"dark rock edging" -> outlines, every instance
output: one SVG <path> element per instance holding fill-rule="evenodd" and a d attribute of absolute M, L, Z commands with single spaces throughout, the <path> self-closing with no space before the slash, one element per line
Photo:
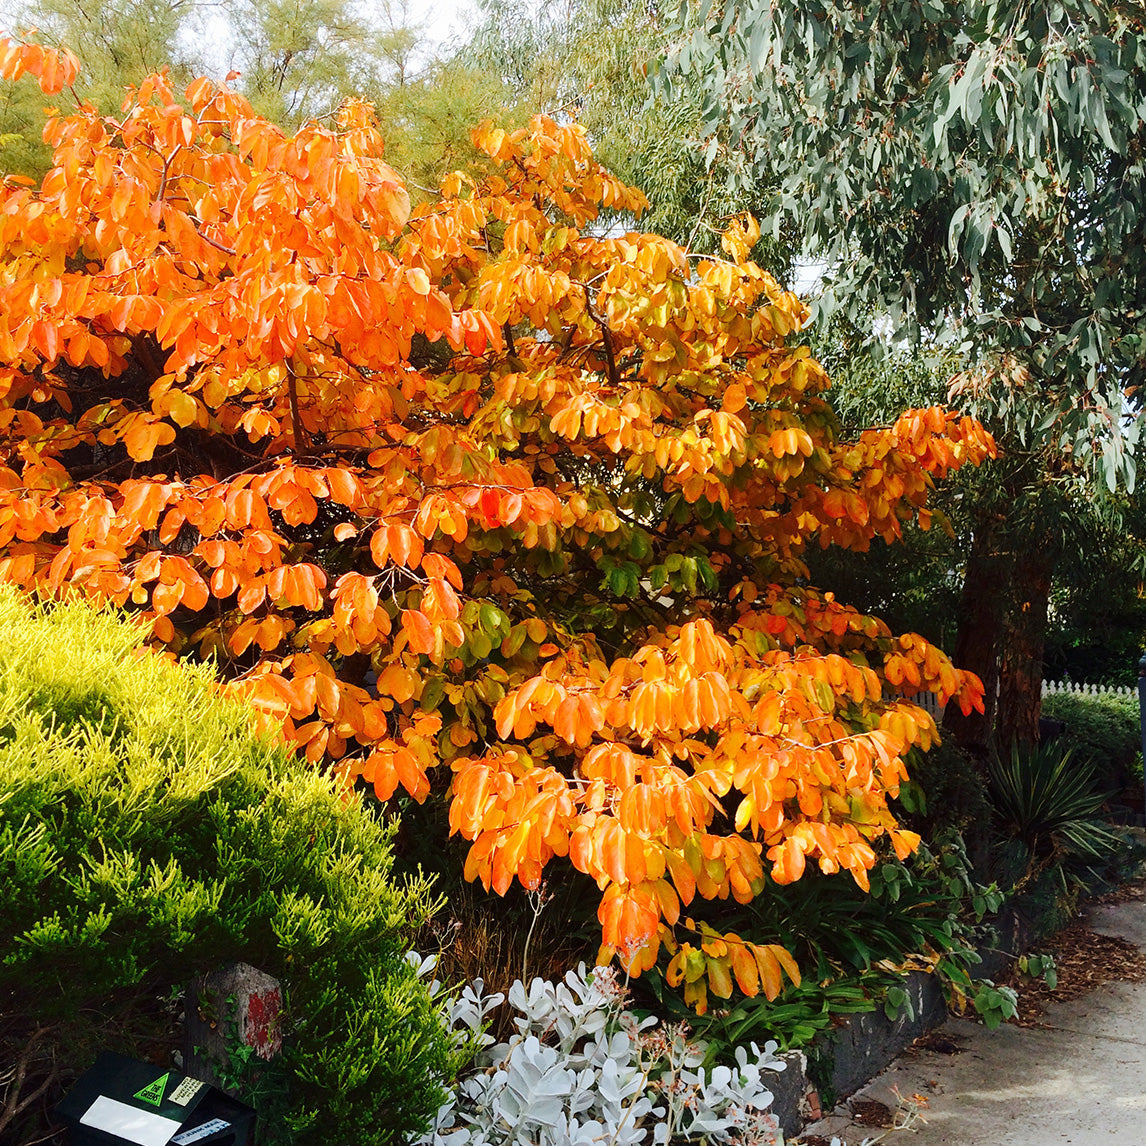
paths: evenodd
<path fill-rule="evenodd" d="M 837 1099 L 853 1093 L 886 1067 L 918 1037 L 942 1023 L 948 1018 L 941 984 L 935 975 L 918 970 L 906 974 L 903 984 L 911 1005 L 903 1007 L 895 1019 L 888 1018 L 882 1009 L 851 1016 L 844 1023 L 820 1035 L 805 1052 L 793 1052 L 783 1056 L 789 1065 L 769 1085 L 774 1094 L 773 1110 L 786 1137 L 790 1137 L 821 1116 L 821 1107 L 833 1105 Z"/>
<path fill-rule="evenodd" d="M 820 1095 L 830 1102 L 836 1097 L 851 1094 L 888 1065 L 917 1038 L 946 1020 L 947 1014 L 941 985 L 936 975 L 914 970 L 905 977 L 904 986 L 909 1002 L 894 1019 L 889 1019 L 882 1009 L 852 1016 L 849 1022 L 819 1037 L 815 1044 L 821 1053 L 821 1063 L 830 1064 L 830 1072 L 818 1076 Z"/>

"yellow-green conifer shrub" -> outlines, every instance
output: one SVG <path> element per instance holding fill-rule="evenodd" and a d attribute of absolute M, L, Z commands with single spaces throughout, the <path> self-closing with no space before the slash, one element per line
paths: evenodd
<path fill-rule="evenodd" d="M 391 878 L 391 832 L 339 786 L 253 732 L 244 709 L 218 695 L 209 671 L 170 664 L 140 648 L 143 632 L 123 619 L 78 605 L 35 607 L 3 590 L 0 609 L 0 1067 L 26 1062 L 18 1106 L 55 1072 L 55 1080 L 0 1132 L 0 1140 L 17 1142 L 42 1136 L 44 1112 L 102 1048 L 161 1060 L 171 1049 L 158 998 L 174 999 L 193 976 L 232 960 L 246 960 L 284 983 L 288 1019 L 285 1054 L 260 1078 L 261 1093 L 279 1095 L 263 1139 L 322 1144 L 397 1142 L 423 1125 L 441 1102 L 441 1082 L 456 1065 L 431 992 L 404 958 L 414 932 L 433 908 L 427 885 Z M 0 1068 L 0 1116 L 17 1083 Z"/>

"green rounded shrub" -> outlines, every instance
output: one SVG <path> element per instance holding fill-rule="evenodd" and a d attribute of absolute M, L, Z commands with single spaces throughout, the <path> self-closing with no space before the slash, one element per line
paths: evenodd
<path fill-rule="evenodd" d="M 0 1128 L 0 1139 L 16 1142 L 41 1137 L 47 1110 L 102 1048 L 171 1063 L 181 992 L 194 976 L 242 959 L 281 980 L 285 999 L 284 1053 L 257 1075 L 261 1094 L 277 1096 L 272 1110 L 263 1110 L 263 1140 L 360 1145 L 401 1141 L 433 1116 L 456 1064 L 433 992 L 404 958 L 413 934 L 434 908 L 427 884 L 417 879 L 399 882 L 391 874 L 391 833 L 346 790 L 253 731 L 246 709 L 220 696 L 209 670 L 175 666 L 141 648 L 144 632 L 121 618 L 77 605 L 34 608 L 8 590 L 0 600 L 0 1064 L 25 1064 L 19 1093 L 14 1076 L 0 1072 L 0 1109 L 24 1107 Z"/>

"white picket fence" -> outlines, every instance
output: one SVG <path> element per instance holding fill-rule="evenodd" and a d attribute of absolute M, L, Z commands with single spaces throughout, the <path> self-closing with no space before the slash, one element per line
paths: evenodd
<path fill-rule="evenodd" d="M 942 717 L 945 706 L 940 704 L 938 695 L 931 692 L 919 692 L 908 699 L 914 704 L 924 709 L 935 719 L 937 723 L 941 722 Z"/>
<path fill-rule="evenodd" d="M 1132 686 L 1112 686 L 1079 684 L 1071 681 L 1054 682 L 1043 680 L 1042 685 L 1042 697 L 1067 694 L 1082 697 L 1108 697 L 1135 698 L 1138 690 Z"/>

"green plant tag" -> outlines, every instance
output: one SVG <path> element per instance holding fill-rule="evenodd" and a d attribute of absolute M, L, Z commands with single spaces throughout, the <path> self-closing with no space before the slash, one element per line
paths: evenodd
<path fill-rule="evenodd" d="M 134 1094 L 133 1097 L 139 1100 L 153 1105 L 157 1107 L 161 1105 L 166 1084 L 170 1073 L 169 1071 Z"/>

